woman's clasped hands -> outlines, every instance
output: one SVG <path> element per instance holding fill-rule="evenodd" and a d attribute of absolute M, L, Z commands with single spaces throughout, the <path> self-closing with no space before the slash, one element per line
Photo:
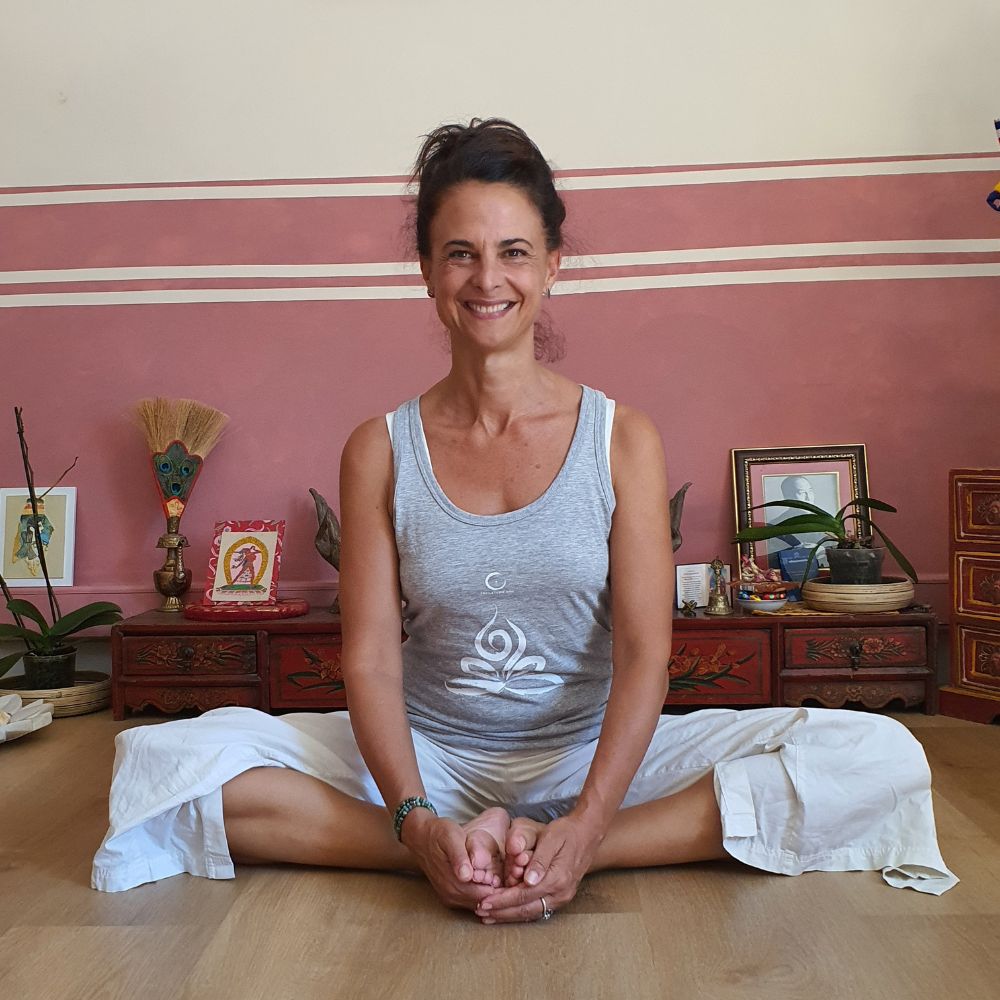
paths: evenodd
<path fill-rule="evenodd" d="M 505 840 L 504 887 L 491 892 L 476 907 L 475 913 L 486 924 L 534 921 L 547 918 L 574 899 L 580 882 L 590 869 L 602 836 L 601 831 L 583 818 L 572 813 L 545 824 L 520 816 L 510 824 Z"/>
<path fill-rule="evenodd" d="M 423 810 L 415 810 L 404 824 L 403 843 L 410 849 L 441 901 L 447 906 L 471 910 L 486 924 L 537 921 L 553 913 L 573 900 L 581 879 L 589 870 L 602 835 L 594 825 L 573 813 L 545 824 L 521 816 L 511 821 L 504 809 L 493 807 L 463 826 Z"/>

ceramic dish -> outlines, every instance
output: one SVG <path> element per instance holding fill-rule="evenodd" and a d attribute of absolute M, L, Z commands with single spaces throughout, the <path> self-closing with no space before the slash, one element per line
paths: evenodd
<path fill-rule="evenodd" d="M 770 611 L 776 610 L 784 606 L 787 602 L 787 597 L 782 597 L 773 599 L 755 598 L 742 598 L 737 595 L 736 602 L 738 605 L 746 610 L 751 611 L 759 610 Z"/>

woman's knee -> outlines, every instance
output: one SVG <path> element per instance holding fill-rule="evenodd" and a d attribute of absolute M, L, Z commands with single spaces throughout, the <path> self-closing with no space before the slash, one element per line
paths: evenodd
<path fill-rule="evenodd" d="M 222 785 L 223 814 L 226 820 L 261 819 L 278 811 L 279 797 L 276 793 L 274 772 L 280 769 L 268 767 L 256 767 L 242 772 Z"/>
<path fill-rule="evenodd" d="M 906 726 L 897 720 L 881 714 L 847 710 L 815 710 L 821 713 L 824 728 L 828 728 L 829 739 L 819 741 L 839 750 L 842 766 L 853 771 L 863 770 L 892 776 L 894 782 L 921 785 L 929 783 L 929 769 L 922 746 Z"/>

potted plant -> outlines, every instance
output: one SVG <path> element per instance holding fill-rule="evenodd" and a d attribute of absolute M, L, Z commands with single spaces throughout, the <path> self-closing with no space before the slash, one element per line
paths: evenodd
<path fill-rule="evenodd" d="M 15 416 L 32 516 L 30 520 L 47 593 L 51 623 L 37 606 L 28 600 L 14 599 L 5 581 L 0 575 L 0 585 L 8 610 L 14 618 L 14 624 L 0 624 L 0 640 L 14 640 L 23 642 L 26 649 L 0 658 L 0 677 L 23 658 L 27 685 L 31 690 L 71 686 L 74 682 L 76 649 L 68 639 L 86 628 L 117 623 L 123 619 L 120 607 L 112 602 L 92 602 L 65 615 L 61 613 L 50 579 L 45 558 L 45 547 L 41 532 L 40 497 L 36 494 L 20 407 L 15 407 Z M 65 476 L 65 471 L 57 482 Z"/>
<path fill-rule="evenodd" d="M 23 658 L 27 688 L 42 689 L 72 686 L 74 682 L 76 649 L 68 639 L 86 628 L 117 623 L 122 620 L 121 608 L 110 602 L 94 602 L 64 615 L 58 615 L 50 625 L 41 611 L 32 602 L 22 599 L 12 599 L 4 583 L 3 589 L 7 600 L 7 610 L 15 617 L 15 625 L 0 624 L 0 639 L 22 641 L 26 649 L 0 658 L 0 677 Z"/>
<path fill-rule="evenodd" d="M 837 584 L 863 584 L 880 583 L 884 550 L 873 545 L 874 535 L 861 533 L 867 526 L 876 531 L 889 551 L 909 578 L 918 583 L 917 574 L 910 563 L 881 529 L 873 523 L 864 511 L 874 510 L 896 513 L 896 508 L 882 501 L 870 498 L 856 498 L 845 505 L 834 515 L 806 501 L 787 499 L 760 504 L 751 509 L 778 507 L 802 510 L 806 512 L 770 525 L 748 527 L 740 530 L 734 538 L 734 542 L 753 542 L 800 533 L 822 533 L 823 537 L 813 546 L 802 579 L 807 580 L 818 550 L 836 540 L 836 546 L 827 548 L 827 557 L 830 564 L 831 582 Z M 848 526 L 852 520 L 857 524 Z"/>

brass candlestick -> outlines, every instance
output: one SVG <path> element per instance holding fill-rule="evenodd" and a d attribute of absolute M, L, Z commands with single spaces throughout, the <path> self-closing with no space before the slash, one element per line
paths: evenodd
<path fill-rule="evenodd" d="M 154 585 L 159 593 L 164 596 L 165 600 L 158 610 L 166 612 L 180 612 L 183 608 L 180 598 L 190 589 L 192 578 L 192 572 L 184 567 L 182 549 L 189 544 L 186 536 L 179 533 L 180 515 L 167 517 L 167 530 L 158 540 L 156 547 L 166 549 L 166 558 L 163 566 L 153 572 Z"/>

